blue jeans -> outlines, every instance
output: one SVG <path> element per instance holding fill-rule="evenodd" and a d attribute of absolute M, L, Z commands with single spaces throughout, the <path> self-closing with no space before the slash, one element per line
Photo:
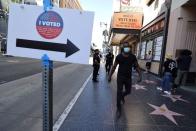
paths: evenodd
<path fill-rule="evenodd" d="M 172 81 L 172 74 L 168 72 L 165 72 L 164 76 L 162 80 L 161 85 L 163 91 L 170 91 L 171 89 L 171 85 L 170 84 Z"/>

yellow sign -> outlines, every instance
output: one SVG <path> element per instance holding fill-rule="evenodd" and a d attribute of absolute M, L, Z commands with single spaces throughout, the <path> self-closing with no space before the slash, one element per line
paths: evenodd
<path fill-rule="evenodd" d="M 142 13 L 114 13 L 112 24 L 112 28 L 116 28 L 127 29 L 141 29 L 142 25 Z"/>

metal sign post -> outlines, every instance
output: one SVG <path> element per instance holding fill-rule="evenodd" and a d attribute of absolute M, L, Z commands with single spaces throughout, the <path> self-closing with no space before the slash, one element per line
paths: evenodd
<path fill-rule="evenodd" d="M 43 131 L 52 131 L 53 127 L 53 61 L 49 60 L 49 57 L 46 55 L 45 54 L 42 58 L 42 80 L 43 96 Z"/>
<path fill-rule="evenodd" d="M 8 42 L 7 43 L 7 55 L 38 59 L 42 58 L 42 78 L 43 115 L 43 131 L 52 131 L 53 127 L 53 61 L 58 61 L 76 63 L 84 64 L 88 64 L 89 60 L 88 59 L 90 50 L 90 46 L 92 34 L 93 22 L 94 13 L 92 12 L 83 11 L 77 10 L 63 9 L 52 7 L 52 0 L 43 0 L 43 7 L 29 5 L 11 4 L 9 8 Z M 84 30 L 86 32 L 77 32 Z M 25 32 L 27 33 L 20 33 Z"/>

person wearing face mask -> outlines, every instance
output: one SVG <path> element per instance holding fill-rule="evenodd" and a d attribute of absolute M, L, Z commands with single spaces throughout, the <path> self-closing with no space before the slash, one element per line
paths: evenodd
<path fill-rule="evenodd" d="M 109 83 L 111 80 L 111 78 L 118 64 L 119 66 L 117 76 L 117 110 L 120 114 L 121 110 L 121 101 L 123 105 L 125 102 L 125 96 L 131 93 L 132 81 L 132 76 L 131 78 L 132 72 L 132 66 L 134 65 L 136 68 L 137 73 L 138 71 L 139 77 L 138 82 L 142 81 L 141 80 L 141 72 L 137 61 L 136 56 L 131 53 L 131 49 L 129 45 L 130 44 L 126 42 L 121 44 L 122 45 L 122 49 L 120 54 L 116 56 L 116 58 L 109 75 L 108 78 Z M 123 87 L 125 87 L 125 91 L 123 93 Z"/>
<path fill-rule="evenodd" d="M 112 52 L 110 50 L 109 52 L 106 56 L 106 62 L 105 66 L 106 72 L 107 73 L 109 74 L 111 67 L 113 63 L 113 60 L 114 56 Z"/>
<path fill-rule="evenodd" d="M 92 78 L 93 82 L 98 82 L 97 77 L 100 66 L 100 56 L 98 48 L 97 50 L 96 48 L 95 53 L 93 57 L 93 80 Z"/>

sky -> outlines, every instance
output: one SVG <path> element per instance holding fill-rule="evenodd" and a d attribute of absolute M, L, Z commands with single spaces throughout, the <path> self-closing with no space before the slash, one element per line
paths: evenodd
<path fill-rule="evenodd" d="M 98 46 L 97 48 L 101 49 L 104 38 L 102 35 L 103 29 L 104 31 L 106 27 L 104 25 L 100 26 L 100 22 L 102 22 L 107 23 L 107 27 L 109 31 L 111 16 L 112 18 L 113 6 L 113 0 L 79 0 L 81 5 L 83 9 L 83 10 L 88 11 L 93 11 L 94 13 L 94 21 L 93 30 L 92 39 L 92 43 L 94 43 Z"/>

